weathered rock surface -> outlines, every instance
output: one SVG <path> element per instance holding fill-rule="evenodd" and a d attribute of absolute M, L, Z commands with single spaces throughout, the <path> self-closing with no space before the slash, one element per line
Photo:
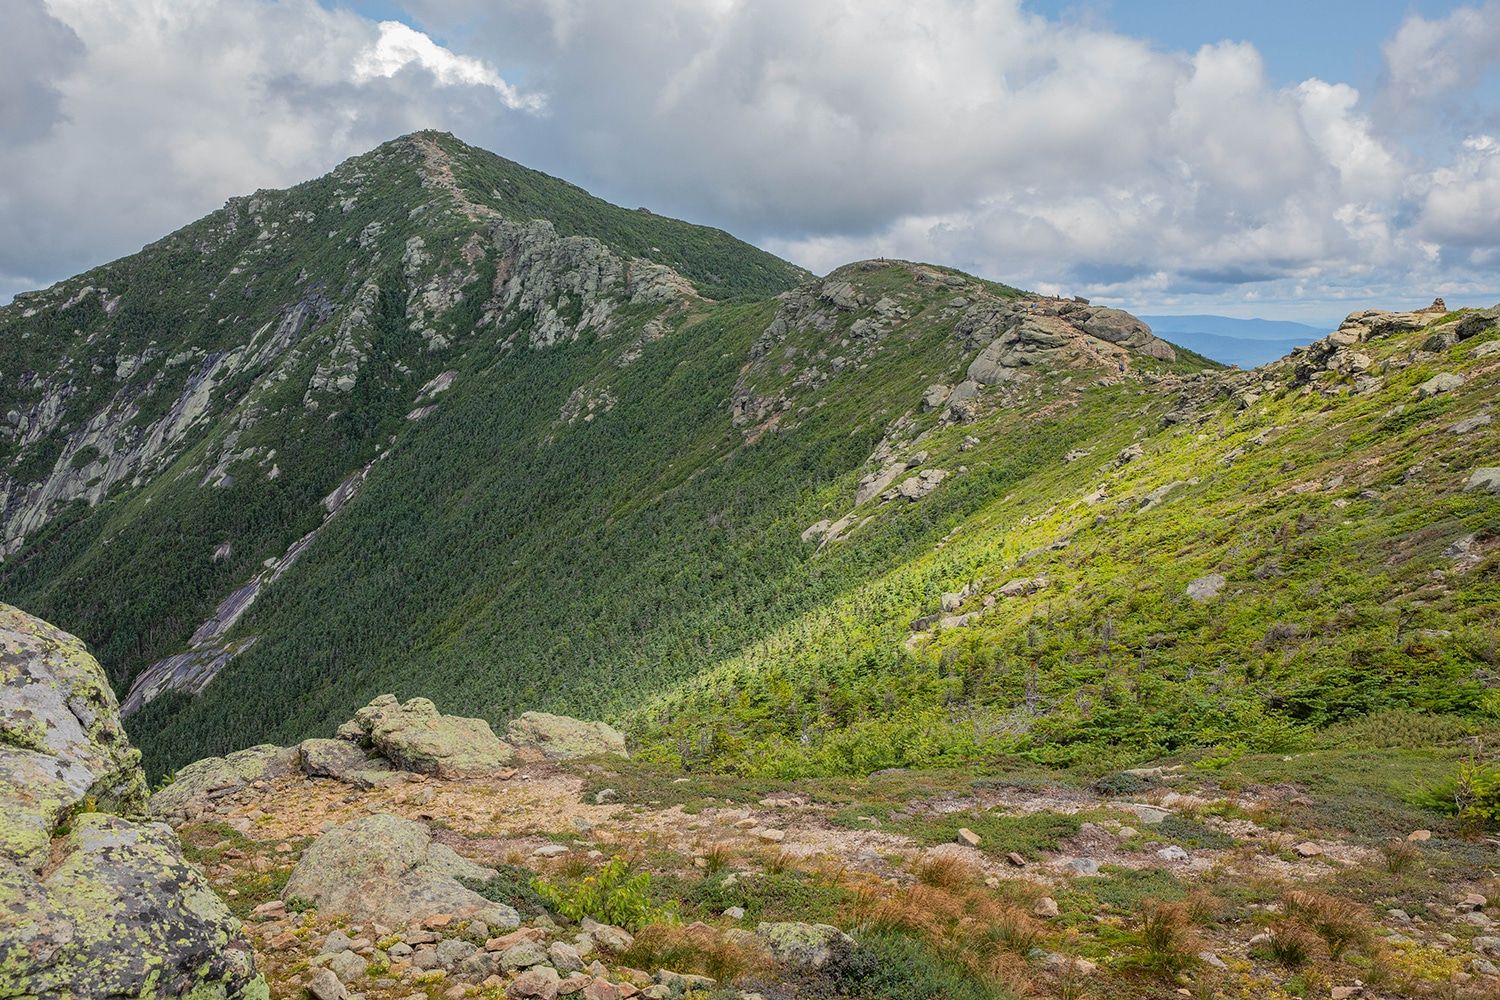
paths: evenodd
<path fill-rule="evenodd" d="M 830 925 L 795 922 L 767 922 L 757 926 L 756 934 L 768 947 L 773 957 L 778 963 L 802 970 L 820 970 L 835 965 L 853 949 L 855 941 L 842 931 Z"/>
<path fill-rule="evenodd" d="M 131 747 L 120 724 L 116 701 L 101 669 L 80 640 L 11 606 L 0 606 L 0 776 L 0 851 L 18 859 L 34 859 L 44 855 L 52 833 L 67 815 L 91 799 L 97 808 L 132 814 L 145 812 L 147 792 L 138 752 Z"/>
<path fill-rule="evenodd" d="M 437 914 L 479 918 L 492 930 L 509 930 L 519 926 L 519 915 L 510 907 L 494 903 L 462 885 L 460 879 L 482 881 L 495 876 L 495 871 L 469 862 L 444 845 L 433 843 L 428 828 L 421 823 L 384 812 L 350 821 L 323 834 L 303 854 L 282 892 L 283 900 L 301 899 L 329 913 L 347 914 L 357 921 L 371 920 L 398 927 Z"/>
<path fill-rule="evenodd" d="M 173 781 L 152 796 L 151 809 L 155 815 L 177 820 L 196 818 L 214 800 L 232 794 L 254 781 L 273 779 L 291 772 L 297 765 L 297 749 L 264 744 L 237 751 L 223 757 L 206 758 L 183 767 L 175 776 Z"/>
<path fill-rule="evenodd" d="M 362 748 L 347 740 L 313 738 L 300 742 L 297 749 L 302 770 L 310 776 L 331 778 L 364 788 L 390 780 L 394 773 L 388 761 L 368 755 Z"/>
<path fill-rule="evenodd" d="M 362 740 L 399 769 L 448 777 L 470 776 L 492 772 L 508 763 L 515 756 L 512 748 L 499 740 L 485 720 L 444 715 L 427 698 L 413 698 L 402 704 L 393 695 L 382 695 L 357 712 L 349 730 L 340 729 L 340 735 L 356 730 Z"/>
<path fill-rule="evenodd" d="M 512 721 L 507 728 L 507 738 L 514 746 L 536 748 L 550 759 L 567 759 L 595 754 L 615 754 L 628 757 L 624 735 L 603 722 L 578 720 L 573 718 L 538 712 L 526 712 Z"/>
<path fill-rule="evenodd" d="M 144 775 L 120 725 L 117 704 L 100 667 L 78 639 L 11 607 L 0 605 L 0 890 L 0 996 L 115 999 L 124 997 L 263 998 L 270 996 L 237 921 L 182 853 L 174 832 L 163 824 L 136 821 L 148 807 Z"/>

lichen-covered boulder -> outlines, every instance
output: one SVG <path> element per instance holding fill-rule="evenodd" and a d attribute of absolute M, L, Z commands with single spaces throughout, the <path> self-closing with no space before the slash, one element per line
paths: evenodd
<path fill-rule="evenodd" d="M 835 966 L 847 957 L 855 946 L 854 939 L 832 925 L 795 922 L 766 922 L 758 925 L 756 934 L 768 947 L 774 960 L 783 965 L 802 970 L 821 970 Z"/>
<path fill-rule="evenodd" d="M 233 752 L 223 757 L 205 758 L 181 768 L 170 783 L 153 794 L 150 807 L 156 815 L 177 821 L 195 819 L 216 800 L 229 795 L 256 781 L 269 780 L 291 773 L 297 767 L 298 757 L 296 749 L 264 744 Z"/>
<path fill-rule="evenodd" d="M 196 868 L 184 861 L 176 835 L 163 823 L 135 823 L 111 814 L 85 813 L 76 818 L 71 829 L 53 849 L 63 859 L 39 881 L 31 881 L 14 868 L 0 875 L 0 895 L 8 898 L 0 913 L 0 996 L 103 998 L 129 997 L 268 998 L 267 986 L 256 974 L 253 955 L 239 925 Z"/>
<path fill-rule="evenodd" d="M 184 859 L 174 832 L 163 824 L 134 821 L 148 808 L 144 773 L 121 728 L 117 704 L 101 669 L 79 640 L 11 607 L 0 605 L 0 916 L 0 996 L 100 1000 L 132 997 L 263 1000 L 269 996 L 240 926 L 197 869 Z"/>
<path fill-rule="evenodd" d="M 120 723 L 117 701 L 100 667 L 80 640 L 11 606 L 0 604 L 0 852 L 25 860 L 45 854 L 52 832 L 66 815 L 83 805 L 130 814 L 145 812 L 147 790 L 137 751 L 130 746 Z"/>
<path fill-rule="evenodd" d="M 370 756 L 362 748 L 347 740 L 314 738 L 305 740 L 297 747 L 303 772 L 312 777 L 328 777 L 364 789 L 387 783 L 398 776 L 384 758 Z"/>
<path fill-rule="evenodd" d="M 465 777 L 485 774 L 501 768 L 514 757 L 513 749 L 497 738 L 486 720 L 444 715 L 427 698 L 413 698 L 402 704 L 392 695 L 381 695 L 356 713 L 351 727 L 340 727 L 340 735 L 363 734 L 360 742 L 366 743 L 399 769 L 448 777 Z"/>
<path fill-rule="evenodd" d="M 550 759 L 565 759 L 596 754 L 615 754 L 627 757 L 625 738 L 621 733 L 603 722 L 587 721 L 539 712 L 527 712 L 511 721 L 507 731 L 507 738 L 514 746 L 536 748 Z"/>
<path fill-rule="evenodd" d="M 509 930 L 519 926 L 519 915 L 510 907 L 490 901 L 464 886 L 460 881 L 486 881 L 498 873 L 468 861 L 444 845 L 432 843 L 429 829 L 421 823 L 391 814 L 374 814 L 351 821 L 322 834 L 304 853 L 283 890 L 283 900 L 300 899 L 329 914 L 346 914 L 358 921 L 374 921 L 397 927 L 439 913 L 480 919 L 492 930 Z"/>

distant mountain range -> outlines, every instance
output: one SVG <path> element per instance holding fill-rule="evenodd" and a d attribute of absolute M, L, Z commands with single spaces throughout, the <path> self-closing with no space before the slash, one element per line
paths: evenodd
<path fill-rule="evenodd" d="M 1323 327 L 1289 321 L 1260 319 L 1242 319 L 1213 315 L 1155 315 L 1142 317 L 1159 336 L 1217 361 L 1246 368 L 1256 367 L 1282 357 L 1295 347 L 1307 345 L 1337 326 L 1336 321 Z"/>

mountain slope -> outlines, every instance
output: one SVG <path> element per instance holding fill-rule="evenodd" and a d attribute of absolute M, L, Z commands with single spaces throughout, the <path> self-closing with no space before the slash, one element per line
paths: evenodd
<path fill-rule="evenodd" d="M 649 756 L 771 773 L 852 771 L 1019 751 L 1051 759 L 1254 738 L 1394 704 L 1475 714 L 1493 710 L 1482 675 L 1491 655 L 1472 635 L 1494 625 L 1490 494 L 1460 491 L 1459 468 L 1495 440 L 1488 424 L 1458 436 L 1442 429 L 1492 396 L 1497 359 L 1475 357 L 1494 326 L 1434 314 L 1370 320 L 1339 350 L 1307 353 L 1262 373 L 1224 373 L 1119 311 L 1037 296 L 931 265 L 870 260 L 819 279 L 718 232 L 604 204 L 573 187 L 435 133 L 391 142 L 302 187 L 242 199 L 142 252 L 0 309 L 3 534 L 0 597 L 68 627 L 100 653 L 153 773 L 242 745 L 319 733 L 387 689 L 497 722 L 532 707 L 628 721 Z M 1393 615 L 1406 631 L 1453 611 L 1459 624 L 1431 653 L 1380 654 Z M 1476 535 L 1437 612 L 1414 583 L 1462 533 Z M 1303 630 L 1238 667 L 1266 614 Z M 1182 584 L 1215 568 L 1233 582 L 1218 603 L 1184 602 Z M 1366 552 L 1422 538 L 1396 573 L 1365 574 Z M 1412 385 L 1443 367 L 1464 373 L 1459 389 L 1416 405 Z M 984 599 L 1007 578 L 1044 576 L 1029 596 Z M 961 621 L 910 632 L 949 593 Z M 1408 481 L 1388 483 L 1406 452 L 1432 456 Z M 1348 485 L 1301 488 L 1327 464 Z M 1277 574 L 1244 579 L 1280 544 Z"/>

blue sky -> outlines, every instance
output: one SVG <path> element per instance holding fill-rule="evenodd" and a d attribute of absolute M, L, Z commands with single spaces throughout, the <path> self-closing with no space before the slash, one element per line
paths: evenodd
<path fill-rule="evenodd" d="M 1126 2 L 1107 0 L 344 0 L 6 0 L 0 14 L 0 300 L 133 250 L 241 193 L 297 183 L 400 133 L 433 126 L 624 203 L 718 226 L 818 271 L 872 255 L 928 259 L 1042 291 L 1072 293 L 1146 313 L 1214 313 L 1327 322 L 1364 305 L 1493 304 L 1500 289 L 1500 0 Z"/>

